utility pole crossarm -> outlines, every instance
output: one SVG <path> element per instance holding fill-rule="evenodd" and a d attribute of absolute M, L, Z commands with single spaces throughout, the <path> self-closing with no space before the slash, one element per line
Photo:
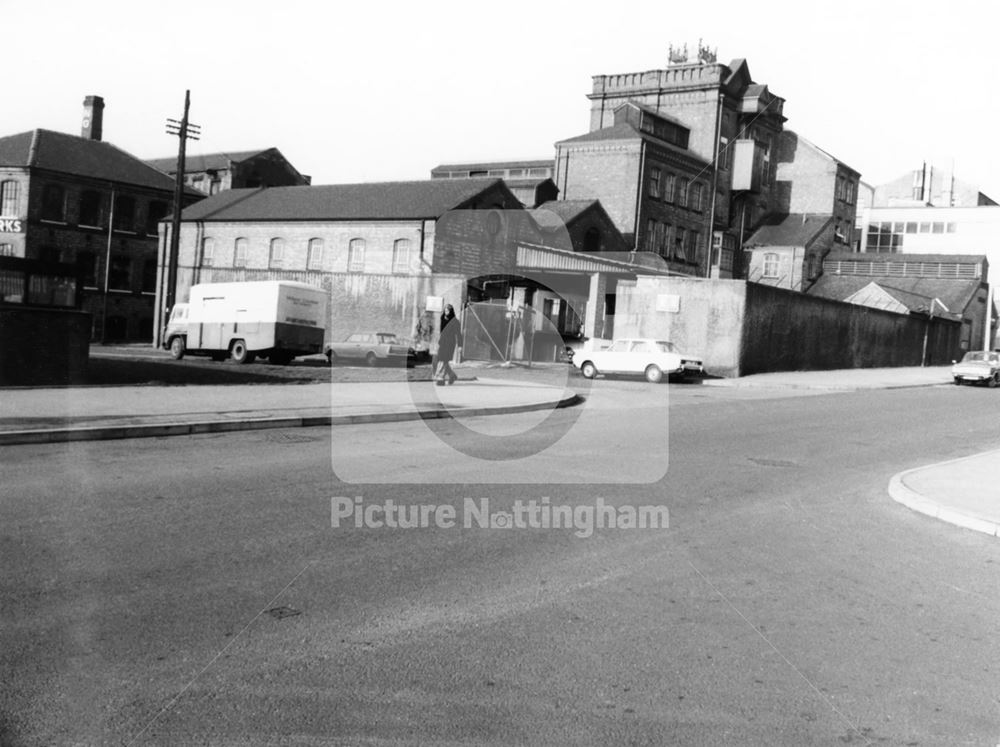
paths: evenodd
<path fill-rule="evenodd" d="M 177 166 L 176 170 L 174 199 L 168 255 L 165 312 L 169 313 L 175 304 L 176 298 L 179 251 L 179 235 L 183 202 L 186 156 L 186 140 L 200 140 L 200 126 L 189 122 L 188 118 L 190 105 L 190 91 L 186 90 L 183 115 L 181 120 L 167 118 L 166 133 L 178 137 L 179 141 Z"/>

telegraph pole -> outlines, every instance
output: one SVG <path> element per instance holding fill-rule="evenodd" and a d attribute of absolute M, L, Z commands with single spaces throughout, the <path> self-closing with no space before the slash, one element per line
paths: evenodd
<path fill-rule="evenodd" d="M 180 121 L 167 118 L 166 133 L 179 137 L 179 146 L 169 248 L 168 252 L 167 281 L 165 304 L 165 312 L 169 313 L 175 304 L 178 267 L 179 239 L 186 160 L 186 143 L 188 139 L 196 140 L 200 139 L 200 126 L 188 122 L 190 99 L 190 91 L 186 89 L 183 116 Z"/>

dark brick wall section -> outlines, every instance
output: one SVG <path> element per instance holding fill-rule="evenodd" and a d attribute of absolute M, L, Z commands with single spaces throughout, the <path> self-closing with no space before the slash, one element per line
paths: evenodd
<path fill-rule="evenodd" d="M 87 368 L 91 327 L 91 315 L 85 312 L 55 309 L 0 307 L 0 386 L 29 386 L 77 383 L 84 379 Z"/>

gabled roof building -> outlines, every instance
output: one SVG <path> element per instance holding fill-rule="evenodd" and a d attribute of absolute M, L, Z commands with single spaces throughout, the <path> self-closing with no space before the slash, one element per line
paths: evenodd
<path fill-rule="evenodd" d="M 311 177 L 303 175 L 285 158 L 277 148 L 195 155 L 187 154 L 185 159 L 184 180 L 186 185 L 204 194 L 213 195 L 221 191 L 232 189 L 278 186 L 299 186 L 311 184 Z M 147 164 L 175 178 L 177 171 L 177 156 L 149 160 Z"/>
<path fill-rule="evenodd" d="M 101 138 L 103 130 L 103 99 L 89 95 L 84 102 L 84 123 L 80 136 L 41 129 L 0 137 L 0 255 L 77 265 L 83 286 L 82 308 L 92 314 L 94 339 L 148 341 L 153 338 L 158 223 L 171 212 L 175 185 L 174 179 Z M 184 197 L 186 204 L 198 200 L 199 194 L 188 191 Z"/>
<path fill-rule="evenodd" d="M 962 350 L 982 349 L 990 314 L 988 307 L 988 261 L 984 255 L 912 254 L 877 255 L 842 251 L 829 253 L 823 261 L 823 273 L 809 289 L 807 294 L 904 313 L 957 319 L 961 321 L 960 345 Z"/>

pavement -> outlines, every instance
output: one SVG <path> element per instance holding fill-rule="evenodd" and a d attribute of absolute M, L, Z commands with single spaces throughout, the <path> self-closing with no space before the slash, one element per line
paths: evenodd
<path fill-rule="evenodd" d="M 581 401 L 569 386 L 478 376 L 476 366 L 469 367 L 454 386 L 439 387 L 428 381 L 397 381 L 267 384 L 213 384 L 178 386 L 157 385 L 11 388 L 0 390 L 0 447 L 5 445 L 179 435 L 270 428 L 347 425 L 462 416 L 494 415 L 571 406 Z M 998 450 L 909 470 L 893 476 L 888 487 L 890 497 L 911 509 L 964 528 L 1000 537 L 1000 454 Z M 765 373 L 734 379 L 704 379 L 701 384 L 708 387 L 823 390 L 832 392 L 947 385 L 951 383 L 950 366 Z"/>

